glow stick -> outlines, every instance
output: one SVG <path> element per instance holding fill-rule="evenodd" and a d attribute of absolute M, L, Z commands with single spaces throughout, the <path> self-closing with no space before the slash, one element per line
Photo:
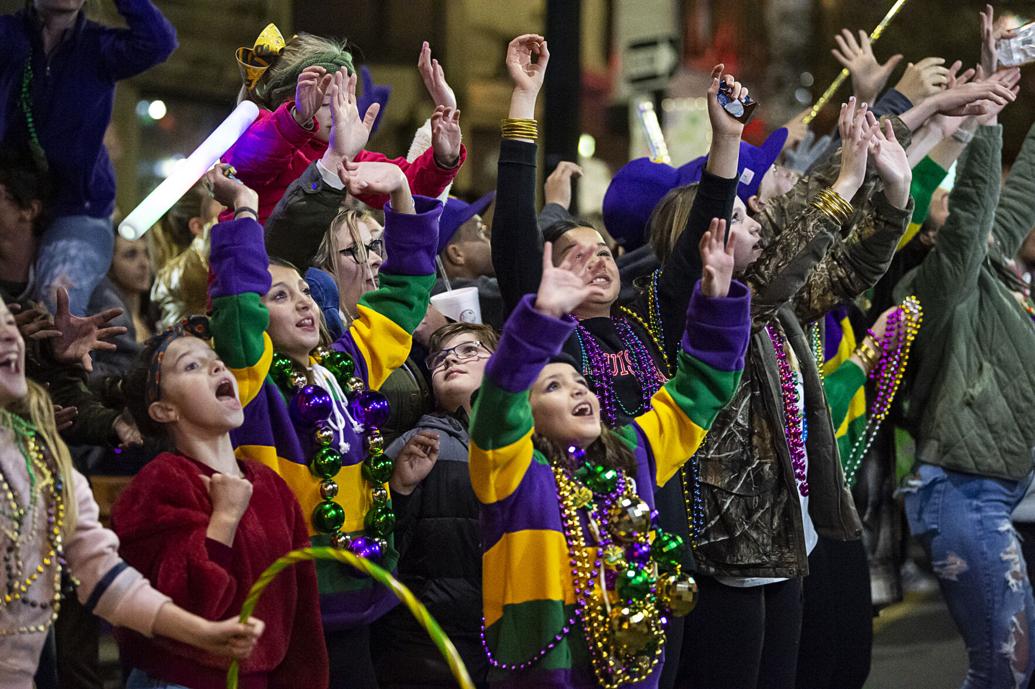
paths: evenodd
<path fill-rule="evenodd" d="M 119 225 L 119 234 L 126 239 L 137 239 L 144 235 L 220 158 L 240 137 L 257 118 L 260 111 L 255 103 L 245 100 L 185 159 L 177 164 L 175 170 L 144 199 Z"/>
<path fill-rule="evenodd" d="M 644 130 L 652 161 L 660 163 L 671 164 L 671 160 L 660 124 L 652 101 L 648 99 L 642 99 L 636 103 L 637 113 Z"/>
<path fill-rule="evenodd" d="M 844 68 L 834 81 L 826 90 L 815 103 L 809 113 L 804 117 L 803 122 L 807 125 L 811 123 L 826 104 L 836 93 L 839 88 L 849 76 L 848 68 Z M 879 38 L 890 23 L 909 0 L 897 0 L 870 35 L 871 44 Z"/>

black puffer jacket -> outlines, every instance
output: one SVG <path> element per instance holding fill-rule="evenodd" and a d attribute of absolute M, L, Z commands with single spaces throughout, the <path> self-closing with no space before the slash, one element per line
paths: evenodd
<path fill-rule="evenodd" d="M 422 417 L 416 428 L 402 435 L 387 448 L 386 453 L 394 459 L 411 436 L 422 429 L 438 432 L 440 441 L 439 459 L 428 476 L 410 496 L 392 495 L 398 522 L 395 534 L 396 546 L 400 553 L 398 576 L 426 606 L 456 646 L 475 682 L 484 684 L 487 668 L 479 637 L 481 618 L 481 556 L 478 503 L 471 487 L 468 469 L 468 436 L 466 420 L 461 412 L 460 417 L 442 414 L 429 414 Z M 425 633 L 405 608 L 400 605 L 375 624 L 373 645 L 379 681 L 382 688 L 456 686 L 446 664 Z"/>

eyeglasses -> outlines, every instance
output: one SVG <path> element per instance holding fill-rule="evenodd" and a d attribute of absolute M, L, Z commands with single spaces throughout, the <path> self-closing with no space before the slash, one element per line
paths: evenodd
<path fill-rule="evenodd" d="M 432 373 L 444 364 L 451 354 L 457 362 L 462 362 L 472 360 L 479 357 L 480 355 L 489 353 L 487 348 L 481 341 L 467 341 L 450 348 L 441 350 L 431 355 L 426 360 L 427 369 Z"/>
<path fill-rule="evenodd" d="M 371 254 L 375 254 L 384 259 L 384 242 L 380 239 L 376 239 L 365 245 L 356 243 L 349 247 L 341 249 L 341 253 L 350 256 L 356 263 L 361 265 L 367 262 Z"/>

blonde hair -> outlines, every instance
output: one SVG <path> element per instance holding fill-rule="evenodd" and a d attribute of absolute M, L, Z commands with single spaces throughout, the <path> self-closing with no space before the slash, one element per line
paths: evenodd
<path fill-rule="evenodd" d="M 351 52 L 346 48 L 348 43 L 306 33 L 300 33 L 288 40 L 284 49 L 258 82 L 249 97 L 258 104 L 273 111 L 282 104 L 293 99 L 299 74 L 308 67 L 316 65 L 324 67 L 328 73 L 336 72 L 342 67 L 346 67 L 350 76 L 354 70 Z"/>
<path fill-rule="evenodd" d="M 65 517 L 63 529 L 66 538 L 74 532 L 77 518 L 77 508 L 72 459 L 68 448 L 57 432 L 52 401 L 46 389 L 34 381 L 27 379 L 28 394 L 12 407 L 11 411 L 28 420 L 35 428 L 45 454 L 51 458 L 62 481 L 62 497 L 65 507 Z"/>
<path fill-rule="evenodd" d="M 686 227 L 699 185 L 697 182 L 675 188 L 666 193 L 653 209 L 649 218 L 647 228 L 648 240 L 658 259 L 663 265 L 671 255 L 678 240 Z"/>
<path fill-rule="evenodd" d="M 313 265 L 331 274 L 338 287 L 340 310 L 352 319 L 352 306 L 345 304 L 345 292 L 342 288 L 344 277 L 338 267 L 337 259 L 343 247 L 338 240 L 338 230 L 344 227 L 348 232 L 355 246 L 363 245 L 360 229 L 360 223 L 376 220 L 372 214 L 366 211 L 348 208 L 343 208 L 330 223 L 312 259 Z"/>

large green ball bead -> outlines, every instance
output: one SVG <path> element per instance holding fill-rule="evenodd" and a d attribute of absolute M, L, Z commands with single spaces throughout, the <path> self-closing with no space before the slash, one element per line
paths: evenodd
<path fill-rule="evenodd" d="M 312 523 L 314 528 L 319 532 L 325 534 L 331 534 L 336 532 L 341 528 L 344 523 L 345 517 L 345 512 L 343 507 L 335 502 L 327 501 L 322 501 L 315 506 L 312 515 Z"/>
<path fill-rule="evenodd" d="M 640 600 L 646 597 L 650 592 L 652 582 L 650 574 L 643 568 L 632 567 L 620 573 L 616 585 L 616 589 L 619 596 L 622 600 Z"/>
<path fill-rule="evenodd" d="M 342 464 L 341 454 L 332 447 L 326 446 L 320 448 L 312 457 L 309 466 L 312 474 L 317 477 L 323 479 L 330 479 L 337 475 L 341 468 Z"/>
<path fill-rule="evenodd" d="M 386 538 L 393 531 L 396 522 L 396 518 L 393 511 L 390 506 L 383 504 L 377 504 L 366 513 L 364 520 L 364 525 L 365 529 L 368 533 L 380 538 Z"/>
<path fill-rule="evenodd" d="M 658 530 L 651 546 L 651 556 L 663 571 L 671 571 L 682 562 L 685 549 L 683 539 L 678 535 Z"/>
<path fill-rule="evenodd" d="M 383 484 L 390 480 L 394 470 L 394 463 L 391 458 L 383 454 L 369 456 L 363 463 L 362 472 L 365 479 L 369 482 L 378 485 Z"/>
<path fill-rule="evenodd" d="M 336 351 L 331 351 L 321 360 L 321 365 L 325 367 L 336 379 L 341 380 L 350 378 L 353 374 L 354 370 L 354 363 L 351 357 L 342 352 Z"/>

